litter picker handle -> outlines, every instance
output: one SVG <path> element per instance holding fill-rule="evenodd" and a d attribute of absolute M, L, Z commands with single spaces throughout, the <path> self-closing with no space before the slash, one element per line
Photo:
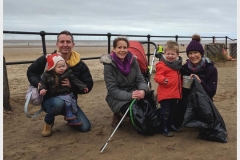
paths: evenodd
<path fill-rule="evenodd" d="M 148 80 L 149 78 L 148 85 L 149 87 L 150 85 L 150 81 L 152 72 L 155 59 L 155 56 L 157 51 L 158 50 L 154 49 L 154 53 L 151 63 L 149 70 L 149 75 Z"/>
<path fill-rule="evenodd" d="M 106 147 L 108 143 L 116 131 L 123 120 L 128 112 L 130 107 L 129 107 L 128 107 L 127 111 L 125 113 L 118 124 L 115 128 L 113 132 L 110 136 L 105 144 L 101 147 L 100 152 L 101 154 L 103 151 Z M 131 105 L 130 106 L 137 100 L 135 98 L 131 103 Z"/>

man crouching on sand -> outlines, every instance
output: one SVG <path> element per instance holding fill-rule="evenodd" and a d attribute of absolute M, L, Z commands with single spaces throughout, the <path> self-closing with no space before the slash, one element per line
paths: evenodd
<path fill-rule="evenodd" d="M 85 63 L 80 59 L 80 54 L 72 50 L 75 44 L 72 34 L 66 30 L 59 33 L 57 37 L 57 41 L 56 45 L 58 48 L 58 50 L 53 52 L 55 53 L 57 52 L 61 53 L 62 58 L 67 62 L 75 77 L 85 84 L 88 88 L 88 92 L 90 92 L 93 86 L 93 82 L 91 74 L 89 69 Z M 44 118 L 44 123 L 45 121 L 44 127 L 42 132 L 42 136 L 45 137 L 52 135 L 52 128 L 54 124 L 55 116 L 60 115 L 65 115 L 65 102 L 61 98 L 55 97 L 44 97 L 41 106 L 43 110 L 46 114 Z M 27 72 L 27 76 L 30 83 L 32 85 L 37 88 L 41 80 L 41 76 L 45 69 L 46 63 L 46 59 L 45 55 L 40 57 L 29 66 Z M 91 126 L 90 122 L 84 113 L 77 104 L 77 111 L 75 115 L 78 120 L 82 122 L 82 125 L 78 126 L 71 126 L 82 132 L 86 132 L 90 130 Z M 77 90 L 77 87 L 72 86 L 68 78 L 61 80 L 61 85 L 69 87 L 72 91 L 76 99 L 78 94 L 84 94 L 83 90 Z"/>

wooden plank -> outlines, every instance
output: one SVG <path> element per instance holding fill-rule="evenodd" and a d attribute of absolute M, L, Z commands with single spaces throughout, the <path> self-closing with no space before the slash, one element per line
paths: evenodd
<path fill-rule="evenodd" d="M 232 58 L 237 58 L 237 43 L 230 43 L 229 46 L 229 52 L 231 53 L 229 53 Z"/>
<path fill-rule="evenodd" d="M 208 44 L 205 44 L 204 48 L 204 52 L 206 57 L 216 57 L 220 55 L 221 53 L 222 55 L 222 49 L 226 48 L 225 47 L 225 44 L 223 43 L 212 43 Z"/>

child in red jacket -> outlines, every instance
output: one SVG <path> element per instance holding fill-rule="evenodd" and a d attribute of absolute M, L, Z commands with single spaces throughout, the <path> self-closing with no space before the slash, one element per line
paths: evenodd
<path fill-rule="evenodd" d="M 172 132 L 169 131 L 169 127 L 172 125 L 170 117 L 171 113 L 175 108 L 177 104 L 177 100 L 181 98 L 182 86 L 182 82 L 181 77 L 180 70 L 182 66 L 182 59 L 179 55 L 179 47 L 177 43 L 173 41 L 169 41 L 165 44 L 164 55 L 163 53 L 160 60 L 161 61 L 156 64 L 156 73 L 154 79 L 157 84 L 158 82 L 157 95 L 157 99 L 161 106 L 161 131 L 165 136 L 170 137 L 174 136 Z"/>

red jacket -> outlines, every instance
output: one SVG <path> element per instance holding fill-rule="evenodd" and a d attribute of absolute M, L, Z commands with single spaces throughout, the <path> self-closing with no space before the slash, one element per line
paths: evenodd
<path fill-rule="evenodd" d="M 165 99 L 179 99 L 181 98 L 182 88 L 182 81 L 181 74 L 179 70 L 175 70 L 170 68 L 162 61 L 161 61 L 156 64 L 156 73 L 154 79 L 157 84 L 158 82 L 157 94 L 157 98 L 158 102 Z M 164 79 L 166 78 L 168 79 L 168 83 L 166 84 L 164 84 Z"/>

